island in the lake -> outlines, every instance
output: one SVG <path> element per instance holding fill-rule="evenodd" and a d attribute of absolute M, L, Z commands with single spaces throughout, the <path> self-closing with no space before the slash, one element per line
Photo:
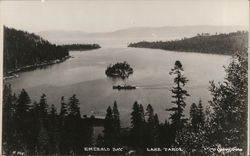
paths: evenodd
<path fill-rule="evenodd" d="M 117 62 L 116 64 L 112 65 L 110 64 L 107 68 L 105 72 L 108 77 L 115 78 L 119 78 L 124 79 L 130 77 L 128 76 L 134 73 L 132 72 L 134 72 L 132 67 L 125 61 L 123 62 Z"/>
<path fill-rule="evenodd" d="M 248 45 L 248 32 L 246 31 L 236 31 L 238 32 L 234 32 L 227 34 L 217 34 L 211 35 L 207 33 L 198 34 L 194 37 L 188 38 L 184 38 L 180 40 L 166 41 L 159 41 L 151 42 L 143 41 L 136 43 L 130 43 L 127 47 L 144 48 L 161 49 L 166 50 L 170 50 L 184 52 L 192 52 L 207 53 L 216 54 L 231 55 L 235 52 L 244 51 L 247 49 Z"/>

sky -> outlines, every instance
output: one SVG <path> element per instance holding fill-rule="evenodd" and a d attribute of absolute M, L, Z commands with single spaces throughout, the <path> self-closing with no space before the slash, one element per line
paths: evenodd
<path fill-rule="evenodd" d="M 72 1 L 66 0 L 62 1 L 56 0 L 28 1 L 9 1 L 0 1 L 1 19 L 3 24 L 14 28 L 35 32 L 51 30 L 65 30 L 69 31 L 74 30 L 78 30 L 88 32 L 106 32 L 133 27 L 151 27 L 174 26 L 199 25 L 237 25 L 248 26 L 249 22 L 249 14 L 248 10 L 249 5 L 247 0 L 153 0 L 103 0 L 84 0 L 80 1 L 78 0 Z"/>

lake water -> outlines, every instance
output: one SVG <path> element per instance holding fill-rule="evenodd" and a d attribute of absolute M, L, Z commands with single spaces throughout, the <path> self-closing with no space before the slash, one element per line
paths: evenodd
<path fill-rule="evenodd" d="M 184 113 L 188 115 L 190 105 L 194 102 L 198 102 L 200 98 L 204 105 L 208 105 L 208 101 L 211 97 L 208 89 L 210 80 L 222 81 L 225 76 L 224 70 L 222 66 L 228 64 L 230 60 L 230 56 L 178 52 L 150 49 L 128 48 L 123 48 L 103 48 L 96 50 L 79 52 L 78 50 L 69 54 L 74 57 L 62 63 L 51 66 L 45 69 L 39 69 L 32 71 L 20 73 L 20 77 L 8 80 L 12 85 L 13 92 L 19 93 L 22 88 L 26 89 L 33 100 L 38 101 L 43 92 L 47 95 L 48 103 L 57 105 L 58 111 L 60 110 L 60 99 L 62 95 L 68 98 L 74 94 L 76 94 L 81 103 L 80 107 L 81 113 L 90 115 L 93 110 L 95 115 L 105 116 L 107 107 L 117 101 L 123 127 L 129 125 L 133 102 L 137 101 L 142 104 L 146 108 L 147 104 L 151 104 L 162 122 L 169 117 L 170 113 L 165 111 L 166 108 L 170 108 L 173 104 L 171 104 L 171 92 L 169 91 L 173 85 L 173 76 L 170 76 L 169 73 L 176 60 L 181 60 L 185 71 L 184 75 L 190 80 L 185 87 L 191 96 L 187 98 L 187 105 Z M 134 73 L 126 82 L 112 80 L 106 77 L 105 70 L 108 65 L 119 61 L 127 61 L 134 69 Z M 123 91 L 113 90 L 112 87 L 115 84 L 125 84 L 123 83 L 139 86 L 136 90 Z"/>

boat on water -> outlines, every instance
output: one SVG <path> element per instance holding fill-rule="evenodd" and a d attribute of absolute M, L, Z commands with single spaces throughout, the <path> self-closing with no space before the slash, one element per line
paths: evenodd
<path fill-rule="evenodd" d="M 118 86 L 113 86 L 113 90 L 114 89 L 122 90 L 121 89 L 127 90 L 136 89 L 136 86 L 130 85 L 116 85 Z"/>

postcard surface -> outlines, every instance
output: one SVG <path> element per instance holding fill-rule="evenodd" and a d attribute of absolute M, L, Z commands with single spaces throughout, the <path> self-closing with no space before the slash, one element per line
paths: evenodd
<path fill-rule="evenodd" d="M 165 0 L 153 1 L 149 0 L 133 1 L 98 1 L 56 1 L 44 0 L 42 1 L 0 1 L 0 8 L 1 12 L 0 17 L 2 36 L 2 114 L 2 133 L 1 148 L 2 155 L 154 155 L 233 155 L 245 156 L 249 152 L 248 137 L 248 54 L 249 14 L 248 1 L 242 0 L 235 1 L 231 0 L 212 1 L 208 0 Z"/>

